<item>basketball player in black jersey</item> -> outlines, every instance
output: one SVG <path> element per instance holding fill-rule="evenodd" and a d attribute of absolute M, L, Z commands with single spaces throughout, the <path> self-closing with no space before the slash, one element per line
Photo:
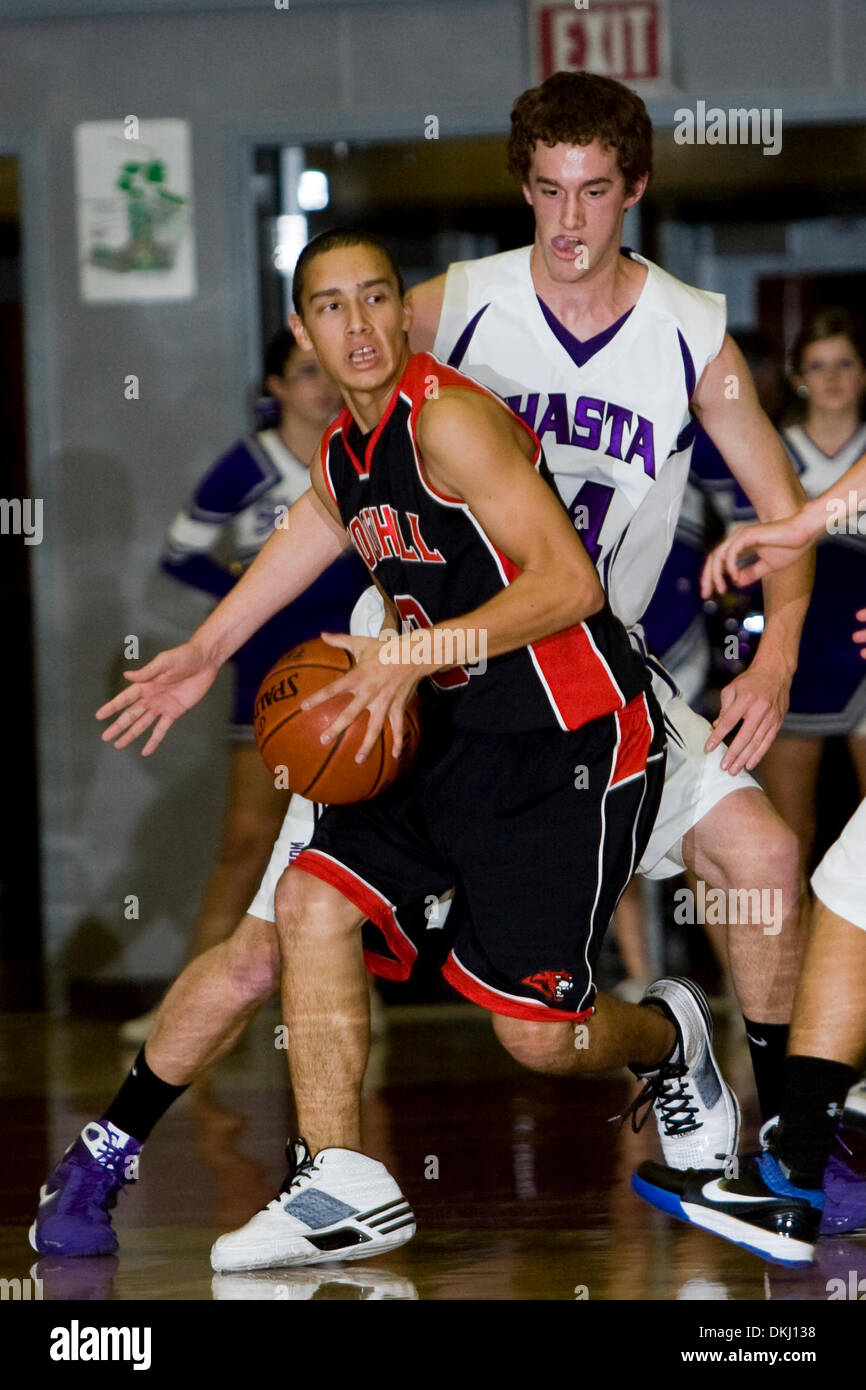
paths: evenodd
<path fill-rule="evenodd" d="M 362 757 L 388 720 L 399 746 L 404 705 L 425 676 L 424 735 L 416 762 L 375 802 L 326 810 L 310 845 L 279 883 L 277 913 L 290 1070 L 302 1135 L 290 1148 L 290 1172 L 278 1199 L 213 1248 L 213 1267 L 225 1270 L 369 1257 L 411 1238 L 415 1220 L 390 1173 L 360 1151 L 359 1101 L 370 1038 L 364 965 L 404 979 L 419 949 L 400 921 L 401 907 L 455 887 L 462 903 L 443 970 L 456 989 L 490 1009 L 499 1041 L 525 1065 L 554 1074 L 582 1074 L 622 1066 L 670 1076 L 675 1091 L 687 1056 L 713 1093 L 700 1137 L 735 1133 L 736 1104 L 713 1059 L 702 995 L 681 982 L 663 982 L 644 1008 L 596 994 L 592 972 L 607 922 L 649 835 L 663 777 L 664 737 L 644 668 L 607 605 L 594 567 L 549 482 L 537 438 L 491 394 L 426 354 L 409 355 L 403 285 L 386 249 L 364 234 L 340 233 L 318 238 L 303 252 L 296 274 L 294 330 L 338 381 L 347 407 L 326 434 L 306 493 L 236 587 L 185 645 L 156 657 L 101 714 L 117 716 L 103 737 L 122 748 L 150 729 L 144 752 L 154 751 L 175 719 L 205 694 L 223 661 L 269 616 L 307 586 L 352 540 L 407 624 L 430 627 L 425 664 L 384 662 L 378 640 L 333 635 L 357 662 L 326 694 L 349 690 L 353 699 L 325 736 L 333 739 L 363 708 L 371 711 Z M 94 1206 L 65 1210 L 66 1191 L 80 1188 L 81 1167 L 127 1139 L 107 1123 L 89 1145 L 86 1132 L 46 1184 L 45 1203 L 60 1199 L 38 1224 L 45 1249 L 80 1222 L 81 1253 L 96 1253 L 87 1219 L 113 1238 L 102 1189 Z M 443 674 L 436 639 L 444 631 L 486 639 L 487 669 Z M 682 1141 L 693 1139 L 684 1111 Z M 78 1164 L 77 1186 L 63 1170 Z"/>

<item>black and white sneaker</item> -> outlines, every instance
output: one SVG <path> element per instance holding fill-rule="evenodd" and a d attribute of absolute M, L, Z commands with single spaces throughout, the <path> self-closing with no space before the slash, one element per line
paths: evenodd
<path fill-rule="evenodd" d="M 211 1267 L 218 1272 L 275 1268 L 332 1261 L 364 1260 L 406 1243 L 416 1231 L 414 1216 L 397 1184 L 383 1164 L 353 1150 L 333 1148 L 320 1151 L 313 1160 L 302 1138 L 286 1146 L 289 1171 L 278 1196 L 241 1228 L 218 1238 L 211 1251 Z"/>
<path fill-rule="evenodd" d="M 824 1199 L 822 1192 L 796 1187 L 786 1178 L 773 1154 L 767 1152 L 747 1158 L 727 1160 L 734 1172 L 728 1177 L 713 1169 L 682 1171 L 652 1162 L 642 1164 L 632 1179 L 633 1190 L 651 1205 L 680 1220 L 717 1235 L 776 1264 L 798 1267 L 811 1264 L 821 1220 Z"/>
<path fill-rule="evenodd" d="M 640 1004 L 660 1007 L 676 1028 L 677 1045 L 669 1061 L 653 1069 L 633 1070 L 646 1085 L 624 1114 L 631 1115 L 632 1129 L 640 1131 L 652 1106 L 656 1118 L 665 1164 L 676 1169 L 723 1169 L 726 1157 L 737 1152 L 740 1126 L 740 1109 L 736 1096 L 724 1080 L 712 1050 L 712 1017 L 704 991 L 690 980 L 667 977 L 654 982 L 645 992 Z"/>

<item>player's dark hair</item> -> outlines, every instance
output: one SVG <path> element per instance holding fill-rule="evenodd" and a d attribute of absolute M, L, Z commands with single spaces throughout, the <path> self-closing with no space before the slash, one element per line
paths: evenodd
<path fill-rule="evenodd" d="M 813 344 L 838 336 L 845 336 L 854 348 L 862 363 L 866 366 L 866 327 L 861 319 L 855 314 L 843 307 L 833 306 L 819 309 L 808 318 L 794 342 L 791 357 L 792 370 L 797 373 L 801 372 L 805 350 Z"/>
<path fill-rule="evenodd" d="M 267 383 L 270 376 L 282 377 L 287 363 L 292 353 L 298 346 L 297 341 L 290 329 L 284 327 L 280 329 L 273 335 L 265 346 L 263 362 L 263 373 L 262 396 L 270 396 Z"/>
<path fill-rule="evenodd" d="M 401 300 L 406 295 L 402 274 L 391 251 L 377 235 L 358 229 L 338 227 L 315 237 L 304 247 L 297 261 L 292 282 L 292 298 L 296 313 L 302 315 L 301 300 L 308 267 L 315 258 L 331 250 L 362 246 L 372 246 L 382 254 L 395 278 Z"/>
<path fill-rule="evenodd" d="M 528 181 L 531 159 L 536 143 L 541 142 L 551 147 L 557 144 L 586 145 L 596 141 L 615 150 L 619 169 L 629 191 L 641 176 L 652 172 L 652 125 L 644 103 L 635 93 L 618 81 L 592 73 L 560 71 L 550 76 L 539 86 L 523 92 L 514 104 L 511 114 L 511 131 L 507 148 L 509 171 L 524 184 Z"/>

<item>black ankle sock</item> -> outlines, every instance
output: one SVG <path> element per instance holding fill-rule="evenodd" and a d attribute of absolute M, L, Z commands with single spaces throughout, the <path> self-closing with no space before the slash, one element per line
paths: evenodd
<path fill-rule="evenodd" d="M 783 1095 L 783 1080 L 789 1033 L 789 1025 L 754 1022 L 743 1016 L 749 1045 L 762 1119 L 766 1121 L 780 1113 Z"/>
<path fill-rule="evenodd" d="M 784 1165 L 795 1185 L 810 1188 L 820 1188 L 837 1127 L 843 1111 L 846 1093 L 859 1076 L 855 1069 L 844 1064 L 820 1058 L 798 1055 L 787 1057 L 784 1075 L 784 1090 L 779 1128 L 773 1147 L 775 1155 Z"/>
<path fill-rule="evenodd" d="M 171 1085 L 156 1076 L 145 1061 L 145 1050 L 143 1045 L 131 1070 L 116 1096 L 102 1116 L 102 1120 L 112 1123 L 142 1143 L 148 1138 L 153 1128 L 169 1107 L 188 1087 Z"/>

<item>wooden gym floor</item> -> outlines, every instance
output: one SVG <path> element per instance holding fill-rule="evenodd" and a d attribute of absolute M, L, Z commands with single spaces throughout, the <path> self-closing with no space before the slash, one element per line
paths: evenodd
<path fill-rule="evenodd" d="M 419 1233 L 407 1246 L 371 1262 L 214 1277 L 207 1258 L 214 1237 L 240 1225 L 274 1196 L 285 1169 L 282 1150 L 294 1118 L 285 1078 L 285 1054 L 274 1047 L 277 1012 L 265 1009 L 238 1050 L 180 1100 L 156 1129 L 142 1156 L 140 1183 L 121 1194 L 114 1220 L 121 1242 L 117 1256 L 78 1260 L 37 1257 L 26 1241 L 40 1183 L 85 1121 L 99 1115 L 133 1059 L 117 1042 L 115 1026 L 19 1014 L 0 1018 L 4 1136 L 0 1151 L 0 1279 L 39 1278 L 44 1300 L 378 1299 L 480 1300 L 825 1300 L 829 1278 L 866 1277 L 866 1238 L 823 1240 L 815 1266 L 808 1272 L 785 1271 L 653 1212 L 632 1194 L 628 1180 L 638 1162 L 657 1153 L 653 1119 L 638 1136 L 607 1121 L 634 1095 L 635 1082 L 626 1073 L 583 1084 L 523 1072 L 496 1046 L 486 1016 L 469 1005 L 389 1008 L 386 1036 L 374 1044 L 365 1093 L 365 1149 L 389 1165 L 416 1211 Z M 745 1042 L 720 1028 L 719 1057 L 745 1105 L 748 1137 L 753 1140 L 755 1119 Z"/>

